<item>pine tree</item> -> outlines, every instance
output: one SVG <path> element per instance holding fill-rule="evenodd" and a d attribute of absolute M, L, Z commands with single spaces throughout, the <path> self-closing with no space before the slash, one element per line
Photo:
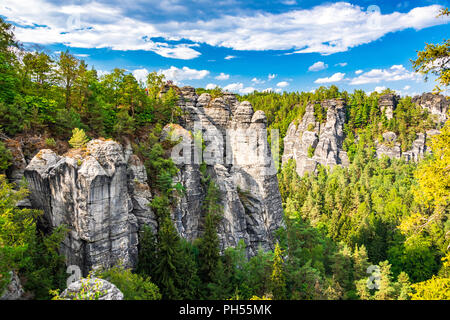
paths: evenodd
<path fill-rule="evenodd" d="M 181 253 L 179 249 L 179 236 L 169 216 L 163 218 L 159 228 L 158 237 L 157 263 L 156 267 L 154 280 L 160 289 L 164 299 L 176 300 L 181 298 L 180 292 L 176 286 L 179 280 L 179 276 L 177 266 L 179 265 L 177 259 L 180 257 Z"/>
<path fill-rule="evenodd" d="M 274 299 L 281 300 L 286 299 L 286 283 L 285 279 L 283 263 L 282 250 L 278 242 L 275 247 L 274 254 L 274 262 L 273 262 L 271 279 L 272 287 L 272 292 Z"/>
<path fill-rule="evenodd" d="M 138 261 L 137 265 L 136 272 L 144 276 L 149 276 L 153 278 L 156 269 L 157 261 L 156 251 L 157 247 L 156 239 L 151 228 L 148 226 L 144 226 L 139 238 L 139 242 Z"/>
<path fill-rule="evenodd" d="M 87 143 L 89 140 L 86 135 L 83 129 L 75 128 L 74 128 L 72 132 L 73 134 L 70 140 L 69 139 L 69 144 L 74 148 L 80 148 L 85 147 Z"/>
<path fill-rule="evenodd" d="M 199 271 L 200 277 L 205 284 L 213 281 L 215 271 L 220 257 L 219 244 L 219 239 L 217 233 L 218 224 L 222 215 L 222 209 L 219 203 L 220 197 L 220 192 L 216 184 L 211 180 L 209 183 L 207 193 L 204 202 L 204 206 L 203 208 L 206 214 L 205 221 L 205 230 L 203 235 L 199 241 L 199 264 L 200 268 Z"/>

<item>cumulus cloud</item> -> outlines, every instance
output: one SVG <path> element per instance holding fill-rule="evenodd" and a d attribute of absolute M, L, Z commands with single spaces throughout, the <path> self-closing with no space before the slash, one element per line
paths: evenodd
<path fill-rule="evenodd" d="M 392 81 L 409 80 L 414 80 L 419 78 L 420 76 L 413 72 L 408 71 L 403 65 L 394 65 L 387 69 L 373 69 L 369 71 L 364 73 L 360 73 L 359 77 L 353 78 L 349 83 L 353 85 L 358 85 L 372 83 L 388 82 Z"/>
<path fill-rule="evenodd" d="M 244 84 L 239 82 L 240 83 L 232 83 L 228 85 L 223 88 L 224 91 L 232 92 L 236 93 L 247 94 L 251 93 L 256 90 L 254 87 L 245 87 Z"/>
<path fill-rule="evenodd" d="M 278 76 L 275 74 L 269 74 L 268 77 L 269 82 L 270 81 L 276 78 Z"/>
<path fill-rule="evenodd" d="M 179 59 L 192 59 L 198 57 L 201 53 L 194 49 L 199 44 L 185 43 L 173 44 L 157 41 L 152 41 L 150 37 L 164 36 L 154 25 L 128 17 L 118 8 L 95 2 L 90 2 L 79 5 L 68 5 L 54 4 L 47 0 L 24 0 L 20 1 L 10 0 L 3 0 L 0 6 L 0 14 L 16 24 L 15 35 L 19 41 L 45 45 L 57 43 L 62 43 L 70 47 L 91 48 L 110 48 L 114 50 L 139 50 L 152 51 L 164 57 Z"/>
<path fill-rule="evenodd" d="M 228 80 L 230 77 L 230 75 L 224 73 L 220 73 L 219 75 L 215 77 L 215 79 L 220 80 Z"/>
<path fill-rule="evenodd" d="M 247 87 L 242 89 L 241 88 L 240 93 L 244 94 L 248 94 L 253 93 L 256 89 L 253 87 Z"/>
<path fill-rule="evenodd" d="M 356 73 L 354 74 L 359 75 L 363 73 L 363 70 L 358 70 L 354 72 Z"/>
<path fill-rule="evenodd" d="M 318 61 L 309 67 L 308 70 L 314 72 L 323 70 L 328 68 L 328 65 L 321 61 Z"/>
<path fill-rule="evenodd" d="M 319 84 L 332 83 L 339 82 L 343 80 L 345 76 L 345 73 L 339 73 L 339 72 L 334 74 L 330 77 L 316 79 L 315 83 Z"/>
<path fill-rule="evenodd" d="M 180 59 L 193 59 L 202 54 L 195 48 L 202 43 L 217 47 L 224 47 L 236 50 L 294 50 L 293 53 L 319 53 L 325 55 L 346 51 L 351 48 L 377 40 L 389 33 L 411 28 L 421 29 L 450 22 L 450 17 L 435 18 L 441 7 L 437 5 L 415 8 L 408 12 L 394 12 L 389 14 L 373 13 L 368 12 L 362 7 L 347 2 L 327 3 L 308 9 L 294 10 L 278 13 L 251 11 L 245 15 L 225 13 L 208 19 L 193 19 L 180 21 L 175 18 L 158 20 L 153 22 L 143 20 L 127 15 L 123 6 L 115 6 L 97 2 L 90 2 L 79 5 L 67 5 L 55 4 L 49 0 L 2 0 L 0 7 L 0 14 L 17 25 L 15 33 L 19 41 L 43 44 L 63 43 L 67 46 L 85 48 L 111 48 L 115 50 L 141 50 L 152 51 L 164 57 Z M 187 8 L 171 2 L 167 8 L 183 10 Z M 169 41 L 155 41 L 158 37 Z M 236 58 L 229 54 L 226 59 Z M 169 40 L 177 40 L 175 44 Z"/>
<path fill-rule="evenodd" d="M 285 81 L 283 81 L 278 83 L 277 82 L 277 87 L 281 88 L 285 88 L 285 87 L 289 86 L 289 82 Z"/>
<path fill-rule="evenodd" d="M 344 67 L 348 65 L 348 63 L 346 62 L 341 62 L 343 63 L 338 63 L 334 66 L 337 66 Z"/>
<path fill-rule="evenodd" d="M 206 85 L 205 89 L 210 90 L 214 89 L 219 86 L 215 85 L 217 84 L 210 83 Z"/>
<path fill-rule="evenodd" d="M 261 84 L 265 83 L 265 80 L 259 79 L 255 77 L 251 80 L 254 84 Z"/>
<path fill-rule="evenodd" d="M 228 60 L 235 59 L 236 57 L 237 56 L 229 55 L 227 56 L 223 59 Z"/>
<path fill-rule="evenodd" d="M 380 93 L 387 89 L 385 86 L 377 86 L 376 88 L 375 86 L 374 92 L 376 92 Z"/>
<path fill-rule="evenodd" d="M 188 67 L 179 68 L 172 66 L 168 69 L 162 70 L 159 71 L 159 73 L 164 75 L 166 79 L 178 82 L 180 81 L 187 80 L 200 80 L 204 78 L 210 74 L 211 73 L 207 70 L 200 70 L 192 69 Z"/>
<path fill-rule="evenodd" d="M 133 76 L 140 82 L 144 82 L 145 83 L 147 79 L 149 72 L 146 68 L 142 68 L 144 69 L 137 69 L 132 72 Z"/>

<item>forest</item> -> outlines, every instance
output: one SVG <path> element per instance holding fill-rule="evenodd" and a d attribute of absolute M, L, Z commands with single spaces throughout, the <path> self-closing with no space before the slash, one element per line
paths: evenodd
<path fill-rule="evenodd" d="M 40 51 L 27 51 L 15 40 L 13 27 L 0 19 L 0 293 L 7 286 L 10 270 L 18 274 L 29 299 L 59 299 L 67 278 L 65 260 L 58 248 L 67 231 L 64 226 L 50 231 L 41 229 L 42 211 L 19 208 L 16 204 L 28 195 L 26 181 L 16 186 L 6 178 L 13 156 L 7 144 L 14 140 L 31 141 L 30 137 L 40 136 L 38 147 L 63 152 L 84 146 L 89 139 L 100 138 L 132 141 L 133 151 L 144 161 L 151 190 L 155 193 L 151 206 L 158 219 L 157 233 L 146 227 L 140 233 L 137 269 L 131 270 L 119 266 L 94 274 L 118 286 L 127 300 L 229 299 L 236 300 L 261 299 L 294 300 L 393 300 L 450 299 L 450 123 L 446 123 L 442 128 L 433 121 L 433 117 L 412 102 L 412 97 L 402 97 L 392 119 L 388 120 L 381 112 L 377 102 L 380 96 L 394 91 L 367 94 L 359 89 L 352 92 L 340 91 L 337 86 L 321 87 L 313 92 L 257 92 L 238 96 L 238 100 L 251 102 L 255 110 L 263 110 L 267 117 L 268 129 L 279 129 L 283 139 L 290 123 L 301 120 L 308 103 L 316 103 L 315 114 L 318 121 L 326 121 L 326 111 L 315 102 L 342 97 L 347 105 L 344 147 L 350 158 L 349 168 L 319 167 L 315 174 L 297 175 L 293 161 L 279 168 L 278 176 L 283 205 L 285 226 L 276 232 L 277 243 L 273 251 L 260 250 L 254 257 L 247 257 L 244 243 L 220 253 L 217 227 L 222 214 L 218 199 L 220 195 L 215 181 L 204 172 L 202 180 L 208 192 L 201 211 L 205 218 L 203 236 L 191 242 L 180 237 L 170 217 L 170 208 L 176 203 L 183 188 L 172 180 L 178 170 L 166 151 L 172 146 L 160 141 L 161 130 L 167 123 L 175 123 L 181 114 L 175 89 L 159 97 L 165 78 L 156 72 L 150 73 L 145 84 L 140 82 L 129 72 L 118 68 L 102 76 L 68 51 L 55 55 Z M 434 138 L 430 146 L 432 152 L 418 163 L 384 157 L 379 160 L 374 154 L 374 142 L 386 131 L 396 132 L 403 151 L 409 149 L 417 134 L 430 129 L 438 129 L 442 132 Z M 371 286 L 369 266 L 379 266 L 378 286 Z M 222 94 L 221 89 L 209 90 L 198 88 L 196 93 L 209 92 L 214 98 Z M 416 68 L 425 65 L 418 57 Z"/>

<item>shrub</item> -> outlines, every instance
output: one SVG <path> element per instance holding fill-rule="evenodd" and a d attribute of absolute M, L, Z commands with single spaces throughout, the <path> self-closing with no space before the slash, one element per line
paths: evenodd
<path fill-rule="evenodd" d="M 130 269 L 124 269 L 121 267 L 114 267 L 100 273 L 99 277 L 108 281 L 114 284 L 124 295 L 124 300 L 160 300 L 161 296 L 159 289 L 155 284 L 150 281 L 150 278 L 145 278 L 137 274 L 132 273 Z"/>
<path fill-rule="evenodd" d="M 4 172 L 11 164 L 12 159 L 12 155 L 9 149 L 8 150 L 5 146 L 1 141 L 0 143 L 0 172 Z"/>
<path fill-rule="evenodd" d="M 69 144 L 74 148 L 80 148 L 85 147 L 87 143 L 89 140 L 86 135 L 83 129 L 75 128 L 74 130 L 73 128 L 72 134 L 73 134 L 70 140 L 69 139 Z"/>

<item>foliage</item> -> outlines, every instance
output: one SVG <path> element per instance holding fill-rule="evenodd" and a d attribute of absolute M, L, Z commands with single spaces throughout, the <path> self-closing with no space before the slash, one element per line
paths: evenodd
<path fill-rule="evenodd" d="M 161 295 L 158 288 L 155 284 L 151 282 L 149 278 L 143 277 L 138 274 L 132 273 L 130 269 L 123 269 L 121 266 L 117 266 L 104 271 L 103 271 L 97 276 L 108 281 L 115 285 L 124 295 L 124 300 L 161 300 Z"/>
<path fill-rule="evenodd" d="M 414 70 L 427 76 L 431 73 L 437 76 L 437 82 L 442 86 L 447 87 L 450 83 L 450 69 L 448 68 L 448 64 L 450 57 L 450 40 L 446 40 L 441 44 L 426 44 L 424 51 L 418 51 L 416 60 L 412 60 Z M 449 16 L 450 14 L 449 9 L 441 9 L 440 16 Z M 434 90 L 441 93 L 443 90 L 438 84 Z"/>
<path fill-rule="evenodd" d="M 11 164 L 12 160 L 12 155 L 10 150 L 6 148 L 3 142 L 0 142 L 0 172 L 5 172 Z"/>
<path fill-rule="evenodd" d="M 85 147 L 87 143 L 89 140 L 86 135 L 83 129 L 76 128 L 72 130 L 73 134 L 70 140 L 69 139 L 69 144 L 74 148 L 80 148 Z"/>
<path fill-rule="evenodd" d="M 0 175 L 0 292 L 4 288 L 5 280 L 9 278 L 9 271 L 15 271 L 26 279 L 24 286 L 26 291 L 33 292 L 36 299 L 47 299 L 50 288 L 63 286 L 65 277 L 64 262 L 64 258 L 58 252 L 61 243 L 65 236 L 65 228 L 61 227 L 55 230 L 50 234 L 46 236 L 39 233 L 36 227 L 36 221 L 41 212 L 28 209 L 20 209 L 16 207 L 17 202 L 21 200 L 26 196 L 28 192 L 26 188 L 22 186 L 19 190 L 13 190 L 12 186 L 8 184 L 4 175 Z"/>

